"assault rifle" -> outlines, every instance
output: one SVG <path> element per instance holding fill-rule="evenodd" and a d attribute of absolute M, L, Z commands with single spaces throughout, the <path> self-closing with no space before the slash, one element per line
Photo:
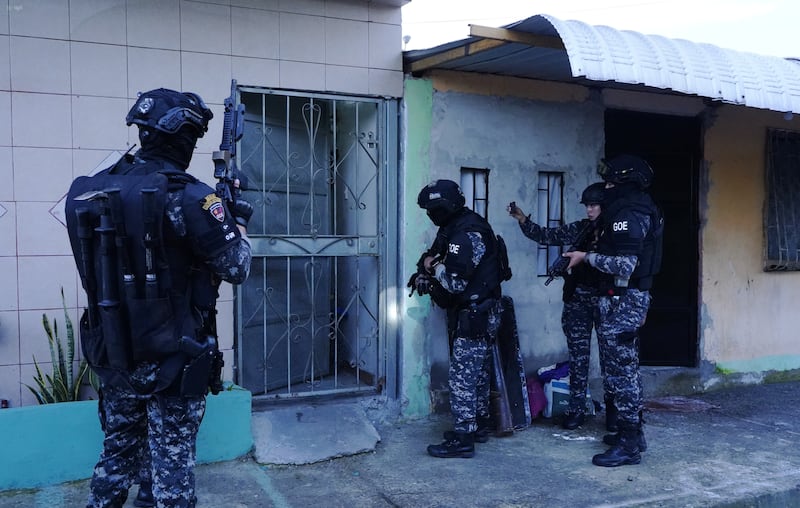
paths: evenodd
<path fill-rule="evenodd" d="M 547 286 L 557 277 L 563 276 L 567 269 L 570 261 L 570 257 L 565 257 L 561 255 L 554 261 L 547 271 L 548 278 L 543 285 Z M 594 230 L 594 222 L 588 220 L 587 223 L 580 231 L 570 247 L 566 252 L 570 252 L 575 251 L 577 247 L 582 246 L 588 237 Z"/>
<path fill-rule="evenodd" d="M 236 144 L 241 138 L 243 134 L 243 129 L 245 108 L 243 104 L 235 105 L 236 79 L 231 80 L 231 95 L 223 101 L 225 109 L 223 124 L 222 139 L 219 150 L 213 152 L 212 157 L 214 164 L 214 176 L 218 181 L 216 188 L 216 194 L 231 207 L 245 186 L 240 181 L 240 188 L 235 188 L 234 181 L 240 177 L 236 162 Z"/>

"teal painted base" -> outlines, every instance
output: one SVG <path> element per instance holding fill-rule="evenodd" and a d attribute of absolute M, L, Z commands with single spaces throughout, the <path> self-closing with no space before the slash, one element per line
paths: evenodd
<path fill-rule="evenodd" d="M 89 478 L 102 448 L 103 434 L 100 428 L 97 412 L 97 401 L 82 401 L 13 408 L 0 410 L 0 434 L 3 438 L 3 451 L 0 455 L 0 490 L 35 488 Z M 234 386 L 232 390 L 222 391 L 219 395 L 207 397 L 207 409 L 199 431 L 197 445 L 197 461 L 203 463 L 230 460 L 247 454 L 253 446 L 251 427 L 251 392 Z"/>

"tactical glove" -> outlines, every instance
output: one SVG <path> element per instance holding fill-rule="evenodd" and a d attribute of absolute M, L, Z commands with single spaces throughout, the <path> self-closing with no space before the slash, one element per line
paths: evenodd
<path fill-rule="evenodd" d="M 254 210 L 253 206 L 247 201 L 241 198 L 237 198 L 234 203 L 231 211 L 237 224 L 246 228 Z"/>

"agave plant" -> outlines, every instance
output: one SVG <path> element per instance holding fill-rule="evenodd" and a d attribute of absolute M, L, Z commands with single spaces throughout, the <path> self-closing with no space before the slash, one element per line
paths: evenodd
<path fill-rule="evenodd" d="M 43 373 L 35 357 L 33 357 L 36 373 L 34 380 L 39 390 L 26 384 L 40 404 L 75 401 L 79 400 L 79 391 L 84 377 L 88 370 L 88 365 L 85 359 L 79 365 L 77 375 L 73 375 L 73 364 L 75 348 L 74 328 L 66 307 L 63 289 L 61 287 L 62 304 L 64 311 L 66 334 L 66 347 L 62 343 L 55 317 L 51 328 L 47 315 L 43 313 L 42 320 L 48 339 L 53 369 L 52 375 Z"/>

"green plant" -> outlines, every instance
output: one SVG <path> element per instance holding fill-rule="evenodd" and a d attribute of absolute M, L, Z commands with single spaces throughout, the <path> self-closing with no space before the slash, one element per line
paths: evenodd
<path fill-rule="evenodd" d="M 57 322 L 54 318 L 52 329 L 46 314 L 42 315 L 43 326 L 48 338 L 53 370 L 52 375 L 43 373 L 35 357 L 33 357 L 36 373 L 34 380 L 39 390 L 26 384 L 40 404 L 75 401 L 79 399 L 79 392 L 82 381 L 88 370 L 88 365 L 85 359 L 79 365 L 77 375 L 73 375 L 73 364 L 75 349 L 74 329 L 66 307 L 63 289 L 61 287 L 62 304 L 64 312 L 66 331 L 66 346 L 65 348 L 59 335 Z"/>

